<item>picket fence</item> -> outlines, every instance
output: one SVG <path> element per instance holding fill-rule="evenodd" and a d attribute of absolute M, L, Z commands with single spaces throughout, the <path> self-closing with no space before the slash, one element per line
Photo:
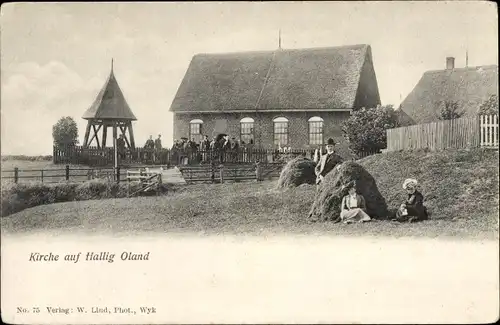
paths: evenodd
<path fill-rule="evenodd" d="M 498 148 L 499 142 L 499 136 L 498 129 L 499 125 L 498 120 L 498 115 L 479 115 L 480 131 L 480 147 L 487 147 Z"/>
<path fill-rule="evenodd" d="M 460 149 L 477 147 L 498 148 L 498 115 L 481 115 L 479 116 L 466 117 L 450 120 L 448 120 L 391 129 L 386 130 L 387 138 L 387 151 L 409 150 L 420 149 L 441 150 L 454 148 L 455 149 Z"/>

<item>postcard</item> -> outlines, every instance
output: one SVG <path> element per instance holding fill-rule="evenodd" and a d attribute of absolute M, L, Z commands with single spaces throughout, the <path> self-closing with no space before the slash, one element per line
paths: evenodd
<path fill-rule="evenodd" d="M 499 320 L 499 239 L 498 20 L 496 3 L 483 1 L 395 2 L 210 2 L 8 3 L 1 6 L 1 317 L 5 324 L 361 324 L 489 323 Z"/>

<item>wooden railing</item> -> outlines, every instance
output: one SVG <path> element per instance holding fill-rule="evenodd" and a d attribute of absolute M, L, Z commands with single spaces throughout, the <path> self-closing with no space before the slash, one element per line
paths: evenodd
<path fill-rule="evenodd" d="M 90 168 L 72 167 L 66 164 L 65 168 L 32 169 L 20 169 L 16 167 L 14 169 L 1 171 L 1 177 L 2 181 L 11 181 L 15 183 L 18 183 L 22 181 L 38 181 L 44 183 L 56 183 L 68 181 L 75 182 L 83 182 L 94 179 L 103 179 L 109 181 L 121 181 L 125 179 L 126 175 L 122 175 L 120 167 L 116 168 Z"/>
<path fill-rule="evenodd" d="M 185 166 L 179 167 L 184 179 L 188 184 L 199 183 L 223 183 L 227 181 L 237 182 L 251 180 L 261 181 L 267 178 L 279 177 L 281 171 L 285 163 L 276 162 L 278 163 L 261 163 L 249 165 L 236 164 L 220 165 Z"/>
<path fill-rule="evenodd" d="M 162 181 L 162 171 L 156 172 L 150 172 L 146 169 L 141 168 L 137 170 L 127 170 L 128 192 L 127 197 L 134 196 L 142 192 L 155 191 L 158 195 L 161 189 Z M 142 185 L 139 189 L 132 193 L 130 193 L 130 188 L 131 182 L 135 181 L 139 182 Z"/>
<path fill-rule="evenodd" d="M 240 163 L 244 164 L 249 163 L 262 162 L 267 163 L 279 161 L 284 157 L 306 156 L 304 157 L 312 158 L 314 150 L 302 149 L 293 149 L 289 151 L 283 151 L 271 149 L 246 148 L 242 148 L 235 150 L 209 150 L 187 149 L 183 150 L 169 149 L 156 150 L 147 148 L 126 149 L 127 150 L 118 154 L 118 165 L 123 166 L 138 165 L 143 164 L 172 166 L 187 165 L 209 164 L 213 162 L 222 163 Z M 70 146 L 66 147 L 53 147 L 53 162 L 56 164 L 68 164 L 94 166 L 114 166 L 114 161 L 115 157 L 113 148 L 100 148 L 92 147 L 86 148 L 79 146 Z"/>

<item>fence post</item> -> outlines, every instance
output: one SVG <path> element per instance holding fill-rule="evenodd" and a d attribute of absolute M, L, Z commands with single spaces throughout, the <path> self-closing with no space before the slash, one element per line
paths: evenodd
<path fill-rule="evenodd" d="M 220 183 L 222 184 L 224 181 L 223 172 L 224 174 L 224 165 L 220 165 Z"/>
<path fill-rule="evenodd" d="M 211 180 L 213 184 L 215 181 L 215 165 L 214 161 L 212 161 L 211 166 Z"/>
<path fill-rule="evenodd" d="M 258 183 L 261 179 L 262 172 L 262 168 L 260 162 L 257 162 L 256 165 L 256 179 Z"/>
<path fill-rule="evenodd" d="M 19 173 L 18 167 L 15 167 L 14 170 L 14 182 L 17 183 L 18 183 L 18 179 L 19 177 L 18 173 Z"/>
<path fill-rule="evenodd" d="M 120 169 L 119 165 L 116 169 L 116 182 L 119 183 L 120 183 Z"/>
<path fill-rule="evenodd" d="M 41 181 L 43 184 L 43 179 L 44 177 L 43 172 L 43 168 L 41 171 Z"/>
<path fill-rule="evenodd" d="M 69 165 L 66 165 L 66 174 L 65 172 L 66 181 L 69 181 L 69 174 L 70 168 L 69 170 Z"/>

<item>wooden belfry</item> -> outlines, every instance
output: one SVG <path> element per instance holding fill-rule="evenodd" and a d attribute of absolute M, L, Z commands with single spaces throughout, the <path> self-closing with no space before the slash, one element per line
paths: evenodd
<path fill-rule="evenodd" d="M 134 149 L 135 144 L 132 126 L 132 122 L 137 120 L 127 103 L 114 75 L 113 68 L 113 59 L 111 65 L 111 72 L 104 86 L 99 93 L 91 107 L 84 113 L 83 118 L 88 121 L 83 146 L 88 148 L 95 138 L 98 148 L 106 148 L 107 128 L 112 126 L 113 134 L 113 147 L 118 137 L 118 129 L 123 134 L 127 147 Z M 102 128 L 101 137 L 98 136 Z M 127 137 L 127 130 L 130 135 Z M 92 137 L 88 137 L 92 134 Z"/>

